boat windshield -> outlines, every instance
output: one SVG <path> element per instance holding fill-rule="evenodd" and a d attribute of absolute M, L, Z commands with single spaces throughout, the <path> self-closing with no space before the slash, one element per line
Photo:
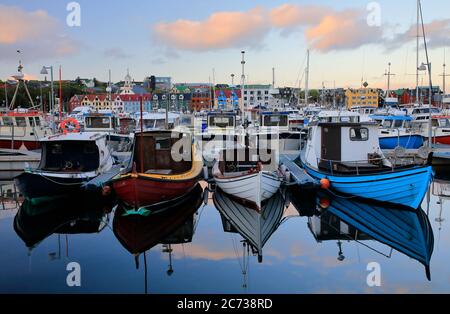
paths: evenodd
<path fill-rule="evenodd" d="M 263 116 L 263 126 L 269 127 L 278 126 L 288 126 L 288 116 L 286 115 L 267 115 Z"/>
<path fill-rule="evenodd" d="M 114 127 L 114 118 L 111 126 L 111 118 L 109 117 L 86 117 L 85 122 L 85 127 L 88 128 L 102 129 Z"/>
<path fill-rule="evenodd" d="M 449 119 L 445 118 L 440 118 L 438 119 L 439 123 L 439 126 L 442 127 L 450 127 L 450 123 Z"/>
<path fill-rule="evenodd" d="M 223 128 L 230 127 L 234 127 L 234 117 L 232 116 L 210 116 L 208 120 L 208 125 L 211 127 L 216 127 Z"/>
<path fill-rule="evenodd" d="M 43 144 L 42 160 L 39 168 L 46 171 L 82 172 L 86 172 L 95 171 L 99 166 L 99 151 L 95 141 L 55 141 Z"/>

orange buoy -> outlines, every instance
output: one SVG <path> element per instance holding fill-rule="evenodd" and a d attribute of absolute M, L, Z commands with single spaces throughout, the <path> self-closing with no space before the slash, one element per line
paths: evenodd
<path fill-rule="evenodd" d="M 330 200 L 327 198 L 321 198 L 319 202 L 319 206 L 323 209 L 327 209 L 330 205 Z"/>
<path fill-rule="evenodd" d="M 78 121 L 74 118 L 69 118 L 63 121 L 62 121 L 60 126 L 64 134 L 71 133 L 76 133 L 80 132 L 80 125 Z"/>
<path fill-rule="evenodd" d="M 323 178 L 320 180 L 320 184 L 321 188 L 326 190 L 330 188 L 331 184 L 329 180 L 330 179 L 324 178 Z"/>

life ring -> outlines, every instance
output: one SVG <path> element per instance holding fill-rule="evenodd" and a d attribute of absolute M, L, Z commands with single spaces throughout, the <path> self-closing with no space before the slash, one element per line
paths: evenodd
<path fill-rule="evenodd" d="M 77 119 L 73 118 L 69 118 L 62 121 L 60 126 L 64 134 L 71 133 L 76 133 L 80 132 L 80 125 Z"/>

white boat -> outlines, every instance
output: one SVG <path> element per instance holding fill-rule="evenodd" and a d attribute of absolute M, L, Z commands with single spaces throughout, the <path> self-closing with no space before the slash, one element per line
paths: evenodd
<path fill-rule="evenodd" d="M 36 168 L 39 164 L 41 157 L 40 153 L 26 150 L 0 149 L 0 181 L 4 181 L 11 180 L 15 177 L 19 175 L 27 168 Z"/>
<path fill-rule="evenodd" d="M 143 112 L 142 115 L 143 124 L 142 127 L 144 131 L 156 130 L 165 129 L 166 121 L 166 112 Z M 167 123 L 168 129 L 172 129 L 176 128 L 179 124 L 180 120 L 180 116 L 178 113 L 168 112 L 167 115 L 168 121 Z M 136 112 L 135 117 L 137 121 L 137 125 L 136 129 L 141 131 L 141 114 Z"/>
<path fill-rule="evenodd" d="M 213 166 L 214 162 L 219 156 L 221 151 L 225 149 L 232 149 L 236 147 L 243 148 L 245 144 L 245 131 L 242 126 L 237 126 L 237 115 L 233 112 L 211 112 L 207 114 L 206 123 L 207 121 L 206 127 L 201 134 L 201 136 L 197 136 L 198 141 L 200 142 L 204 161 L 207 167 L 209 168 Z"/>
<path fill-rule="evenodd" d="M 30 199 L 49 196 L 69 194 L 79 190 L 83 184 L 110 170 L 113 165 L 113 159 L 106 143 L 107 138 L 107 134 L 103 133 L 86 133 L 73 133 L 57 135 L 48 137 L 41 140 L 42 149 L 41 156 L 41 161 L 37 169 L 26 169 L 22 174 L 15 178 L 15 182 L 21 193 L 26 197 Z"/>
<path fill-rule="evenodd" d="M 239 233 L 249 244 L 252 249 L 253 253 L 258 255 L 258 261 L 262 263 L 262 251 L 265 244 L 280 225 L 282 221 L 285 205 L 285 201 L 280 192 L 274 195 L 261 207 L 261 212 L 257 212 L 253 209 L 246 206 L 242 203 L 232 198 L 220 190 L 216 190 L 213 196 L 213 201 L 215 206 L 221 214 L 223 227 L 225 232 Z"/>
<path fill-rule="evenodd" d="M 239 199 L 247 201 L 259 211 L 263 202 L 271 197 L 279 190 L 282 180 L 281 172 L 278 169 L 278 161 L 272 150 L 263 155 L 252 149 L 232 149 L 222 151 L 219 159 L 215 162 L 212 173 L 217 186 L 225 192 Z"/>
<path fill-rule="evenodd" d="M 52 129 L 48 126 L 44 114 L 41 112 L 24 109 L 15 109 L 17 110 L 0 113 L 0 148 L 13 149 L 21 149 L 25 148 L 29 150 L 34 150 L 39 149 L 39 139 L 53 134 Z"/>
<path fill-rule="evenodd" d="M 298 155 L 301 148 L 301 132 L 290 130 L 289 121 L 289 112 L 261 112 L 258 126 L 247 129 L 250 147 L 276 150 L 280 154 Z"/>

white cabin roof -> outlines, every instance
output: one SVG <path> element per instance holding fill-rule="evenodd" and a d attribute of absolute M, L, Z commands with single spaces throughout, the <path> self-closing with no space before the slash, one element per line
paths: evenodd
<path fill-rule="evenodd" d="M 96 141 L 101 138 L 107 135 L 107 133 L 98 132 L 94 133 L 90 132 L 83 132 L 79 133 L 75 133 L 59 134 L 46 137 L 41 139 L 40 142 L 66 141 Z"/>

